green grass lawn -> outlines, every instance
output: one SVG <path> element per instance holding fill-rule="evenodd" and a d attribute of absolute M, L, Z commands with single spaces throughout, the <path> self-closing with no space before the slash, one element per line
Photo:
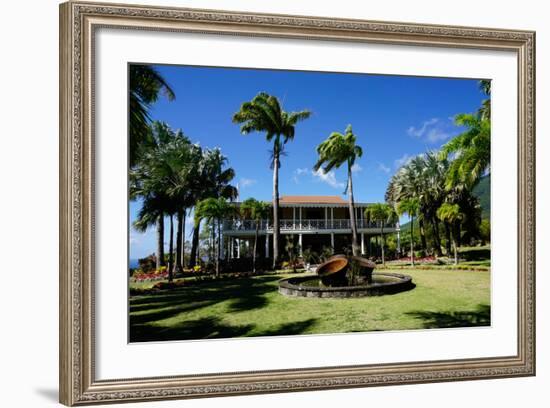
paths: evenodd
<path fill-rule="evenodd" d="M 290 298 L 278 293 L 278 281 L 286 275 L 267 275 L 227 280 L 193 283 L 186 287 L 130 297 L 130 338 L 131 342 L 260 336 L 356 332 L 380 330 L 398 330 L 482 326 L 490 326 L 490 273 L 486 271 L 400 269 L 396 272 L 412 275 L 416 288 L 399 294 L 360 298 L 342 299 Z"/>

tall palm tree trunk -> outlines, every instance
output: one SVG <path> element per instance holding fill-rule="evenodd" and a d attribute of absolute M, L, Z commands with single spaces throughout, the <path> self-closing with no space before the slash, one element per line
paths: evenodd
<path fill-rule="evenodd" d="M 218 231 L 217 236 L 217 240 L 216 261 L 216 276 L 219 277 L 220 272 L 220 268 L 221 248 L 221 221 L 219 218 L 217 221 L 217 227 Z M 216 228 L 216 225 L 214 225 L 213 228 Z"/>
<path fill-rule="evenodd" d="M 175 271 L 182 274 L 183 270 L 182 262 L 183 264 L 182 255 L 182 247 L 183 225 L 183 211 L 179 210 L 177 213 L 177 220 L 176 243 L 176 252 Z"/>
<path fill-rule="evenodd" d="M 192 268 L 196 265 L 197 265 L 198 251 L 199 242 L 200 226 L 201 220 L 199 219 L 195 221 L 194 225 L 192 241 L 192 244 L 190 256 L 189 267 Z"/>
<path fill-rule="evenodd" d="M 356 219 L 355 215 L 354 202 L 353 190 L 352 177 L 352 173 L 350 164 L 348 162 L 348 185 L 349 203 L 350 219 L 352 234 L 352 254 L 355 256 L 359 256 L 360 252 L 360 249 L 358 244 Z"/>
<path fill-rule="evenodd" d="M 413 267 L 415 265 L 414 260 L 414 217 L 411 217 L 411 245 L 410 243 L 411 249 L 411 263 Z"/>
<path fill-rule="evenodd" d="M 426 237 L 425 235 L 424 220 L 425 219 L 421 218 L 419 220 L 419 229 L 420 233 L 421 243 L 422 250 L 426 251 L 427 247 Z"/>
<path fill-rule="evenodd" d="M 185 208 L 183 211 L 182 231 L 181 242 L 181 263 L 182 269 L 185 268 L 185 243 L 186 223 L 186 218 L 187 212 Z"/>
<path fill-rule="evenodd" d="M 157 224 L 157 246 L 156 269 L 159 270 L 161 266 L 165 266 L 164 253 L 164 214 L 161 212 L 158 217 Z"/>
<path fill-rule="evenodd" d="M 173 225 L 173 216 L 171 213 L 170 218 L 170 222 L 169 243 L 169 253 L 168 266 L 169 278 L 169 282 L 173 281 L 173 272 L 174 267 L 173 256 Z"/>
<path fill-rule="evenodd" d="M 437 257 L 438 256 L 442 256 L 441 243 L 441 241 L 439 229 L 439 224 L 436 218 L 432 216 L 431 220 L 433 232 L 434 240 L 434 244 Z"/>
<path fill-rule="evenodd" d="M 449 256 L 451 255 L 451 229 L 448 222 L 445 221 L 444 224 L 445 233 L 446 245 L 446 255 Z"/>
<path fill-rule="evenodd" d="M 279 159 L 279 153 L 277 143 L 274 149 L 273 170 L 273 269 L 277 269 L 279 258 L 279 238 L 280 234 L 279 215 L 279 194 L 278 181 Z"/>
<path fill-rule="evenodd" d="M 458 264 L 458 249 L 461 245 L 460 240 L 461 235 L 461 231 L 460 222 L 456 221 L 453 226 L 452 236 L 453 236 L 454 255 L 455 261 L 455 265 Z"/>
<path fill-rule="evenodd" d="M 209 253 L 210 260 L 215 260 L 215 252 L 216 242 L 215 231 L 215 225 L 213 221 L 211 221 L 211 230 L 210 243 L 211 241 L 210 250 L 210 255 Z"/>
<path fill-rule="evenodd" d="M 257 244 L 259 232 L 259 228 L 261 220 L 256 220 L 256 224 L 255 235 L 253 251 L 253 273 L 256 273 L 256 264 L 257 248 Z"/>
<path fill-rule="evenodd" d="M 383 222 L 381 224 L 381 241 L 382 245 L 381 246 L 382 264 L 385 265 L 385 251 L 384 246 L 385 248 L 385 242 Z"/>
<path fill-rule="evenodd" d="M 458 242 L 459 234 L 457 226 L 457 223 L 455 223 L 454 230 L 452 234 L 452 239 L 454 254 L 454 264 L 457 265 L 458 263 Z"/>

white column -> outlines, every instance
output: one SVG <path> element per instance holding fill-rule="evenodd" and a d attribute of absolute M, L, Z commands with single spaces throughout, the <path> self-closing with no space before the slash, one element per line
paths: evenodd
<path fill-rule="evenodd" d="M 266 233 L 265 250 L 265 257 L 268 258 L 269 256 L 269 235 L 270 234 Z"/>
<path fill-rule="evenodd" d="M 364 237 L 364 233 L 361 233 L 361 254 L 364 255 L 365 253 L 365 246 Z"/>
<path fill-rule="evenodd" d="M 332 206 L 331 208 L 331 229 L 335 228 L 334 227 L 334 210 L 333 212 L 334 208 Z"/>
<path fill-rule="evenodd" d="M 325 207 L 325 228 L 328 228 L 328 224 L 327 226 L 328 220 L 328 207 Z"/>
<path fill-rule="evenodd" d="M 299 210 L 299 219 L 300 229 L 302 229 L 302 207 L 300 207 Z"/>
<path fill-rule="evenodd" d="M 293 207 L 293 230 L 297 229 L 296 228 L 296 207 Z"/>
<path fill-rule="evenodd" d="M 299 234 L 299 252 L 301 258 L 303 256 L 302 239 L 302 234 Z"/>
<path fill-rule="evenodd" d="M 236 240 L 237 246 L 237 258 L 240 258 L 240 239 L 237 238 Z"/>
<path fill-rule="evenodd" d="M 333 250 L 334 251 L 335 251 L 334 244 L 334 233 L 331 233 L 331 246 Z"/>

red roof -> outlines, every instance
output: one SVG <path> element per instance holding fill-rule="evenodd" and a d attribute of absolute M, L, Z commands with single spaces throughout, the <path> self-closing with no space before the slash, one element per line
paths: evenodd
<path fill-rule="evenodd" d="M 339 196 L 283 196 L 279 198 L 281 204 L 346 204 L 346 201 Z"/>

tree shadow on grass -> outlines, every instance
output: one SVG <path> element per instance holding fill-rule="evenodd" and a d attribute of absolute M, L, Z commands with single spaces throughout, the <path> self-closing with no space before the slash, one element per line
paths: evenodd
<path fill-rule="evenodd" d="M 465 327 L 486 326 L 490 326 L 491 322 L 491 309 L 489 305 L 481 304 L 474 311 L 446 312 L 430 312 L 424 311 L 408 312 L 406 314 L 414 317 L 423 320 L 423 326 L 428 329 L 435 328 L 448 328 Z"/>
<path fill-rule="evenodd" d="M 146 325 L 135 325 L 131 331 L 130 342 L 166 341 L 175 340 L 191 340 L 242 337 L 277 336 L 282 335 L 295 335 L 302 334 L 316 323 L 318 319 L 309 319 L 299 322 L 294 322 L 282 324 L 275 328 L 262 331 L 254 331 L 253 335 L 251 333 L 255 326 L 254 324 L 238 325 L 230 325 L 223 323 L 221 319 L 216 317 L 210 317 L 194 320 L 185 321 L 170 327 L 162 327 Z"/>
<path fill-rule="evenodd" d="M 175 340 L 208 339 L 237 337 L 242 336 L 249 332 L 254 326 L 250 324 L 233 326 L 222 323 L 221 319 L 216 317 L 209 317 L 193 320 L 185 321 L 170 327 L 157 327 L 145 325 L 135 325 L 132 329 L 130 336 L 130 342 L 164 341 Z"/>
<path fill-rule="evenodd" d="M 155 321 L 163 320 L 172 317 L 181 313 L 189 312 L 201 308 L 209 306 L 215 303 L 211 301 L 205 301 L 201 302 L 195 302 L 187 304 L 177 304 L 170 302 L 156 304 L 154 309 L 152 308 L 143 313 L 137 314 L 130 314 L 130 325 L 133 326 L 137 324 L 142 324 Z M 132 307 L 130 312 L 134 313 L 135 311 Z"/>
<path fill-rule="evenodd" d="M 277 290 L 277 288 L 269 284 L 280 279 L 278 277 L 266 276 L 267 277 L 244 278 L 233 280 L 225 280 L 193 283 L 186 287 L 141 295 L 130 298 L 130 313 L 163 307 L 171 305 L 190 304 L 198 302 L 213 302 L 207 305 L 222 301 L 233 300 L 232 309 L 236 311 L 248 310 L 265 305 L 265 301 L 260 300 L 264 294 Z"/>
<path fill-rule="evenodd" d="M 228 312 L 237 312 L 255 309 L 263 307 L 267 304 L 266 294 L 278 290 L 272 283 L 280 278 L 272 276 L 261 276 L 263 277 L 244 278 L 233 280 L 228 280 L 197 282 L 185 287 L 137 296 L 130 298 L 130 341 L 154 341 L 234 337 L 243 336 L 252 329 L 255 325 L 230 326 L 222 324 L 220 316 L 209 316 L 196 320 L 185 320 L 183 315 L 181 322 L 176 323 L 171 327 L 164 327 L 160 324 L 155 323 L 175 316 L 203 308 L 210 307 L 218 303 L 229 301 Z M 290 331 L 299 329 L 288 327 Z"/>
<path fill-rule="evenodd" d="M 318 319 L 311 318 L 303 321 L 298 322 L 294 322 L 282 324 L 277 327 L 276 328 L 254 333 L 254 336 L 267 336 L 290 335 L 295 335 L 302 334 L 316 323 Z"/>
<path fill-rule="evenodd" d="M 266 293 L 277 290 L 277 288 L 269 285 L 272 282 L 279 279 L 275 277 L 259 277 L 253 280 L 251 279 L 245 282 L 237 288 L 236 297 L 230 305 L 230 311 L 237 312 L 251 310 L 266 306 L 268 302 L 265 296 Z"/>

